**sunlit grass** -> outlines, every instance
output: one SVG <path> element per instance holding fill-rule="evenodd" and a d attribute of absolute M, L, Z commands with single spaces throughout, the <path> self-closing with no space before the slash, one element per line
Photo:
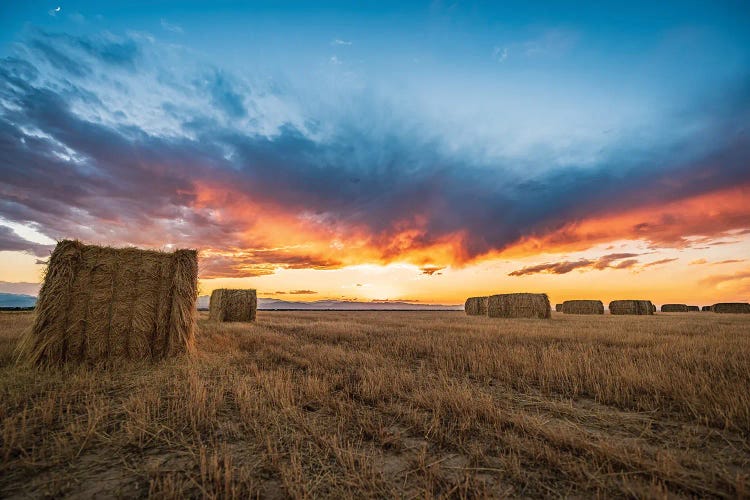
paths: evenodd
<path fill-rule="evenodd" d="M 381 497 L 597 495 L 660 496 L 664 494 L 738 496 L 750 493 L 750 324 L 747 317 L 701 313 L 631 317 L 554 315 L 553 320 L 507 320 L 429 312 L 260 312 L 257 324 L 213 324 L 201 319 L 197 357 L 156 364 L 125 364 L 106 371 L 77 368 L 38 371 L 14 366 L 11 355 L 21 331 L 30 324 L 31 314 L 0 314 L 0 497 L 12 494 L 48 495 L 185 497 Z"/>

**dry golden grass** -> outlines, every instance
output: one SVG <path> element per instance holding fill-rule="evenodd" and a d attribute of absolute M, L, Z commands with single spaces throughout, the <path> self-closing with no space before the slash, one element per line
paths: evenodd
<path fill-rule="evenodd" d="M 32 323 L 31 313 L 0 313 L 0 496 L 112 496 L 171 498 L 399 497 L 606 496 L 657 497 L 680 496 L 747 497 L 750 492 L 750 321 L 745 315 L 581 316 L 554 314 L 552 320 L 510 320 L 466 316 L 461 312 L 259 312 L 257 324 L 199 323 L 198 354 L 192 359 L 176 359 L 152 365 L 124 361 L 104 371 L 72 367 L 42 371 L 14 366 L 12 353 L 23 330 Z"/>

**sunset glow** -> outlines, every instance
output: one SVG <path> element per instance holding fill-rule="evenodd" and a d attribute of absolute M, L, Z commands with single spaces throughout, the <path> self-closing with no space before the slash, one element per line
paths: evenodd
<path fill-rule="evenodd" d="M 314 12 L 253 3 L 229 15 L 224 8 L 211 11 L 192 3 L 126 15 L 116 8 L 89 2 L 72 2 L 55 11 L 36 1 L 17 8 L 1 7 L 0 33 L 0 292 L 34 294 L 55 239 L 73 238 L 104 245 L 200 249 L 201 295 L 220 287 L 256 287 L 261 297 L 308 302 L 325 299 L 459 304 L 471 295 L 518 291 L 547 292 L 552 299 L 646 297 L 656 302 L 750 301 L 750 25 L 727 5 L 651 6 L 649 17 L 624 7 L 617 15 L 593 4 L 585 16 L 571 18 L 562 11 L 537 19 L 529 6 L 482 7 L 398 4 L 361 7 L 340 5 Z"/>

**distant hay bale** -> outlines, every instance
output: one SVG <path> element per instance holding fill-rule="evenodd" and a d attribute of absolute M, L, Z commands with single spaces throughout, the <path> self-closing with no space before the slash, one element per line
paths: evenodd
<path fill-rule="evenodd" d="M 610 314 L 617 315 L 652 315 L 655 311 L 655 307 L 649 300 L 617 300 L 609 302 L 609 308 Z"/>
<path fill-rule="evenodd" d="M 599 300 L 570 300 L 568 301 L 564 301 L 562 305 L 562 312 L 565 314 L 604 314 L 604 304 Z"/>
<path fill-rule="evenodd" d="M 210 299 L 209 312 L 209 319 L 214 321 L 227 322 L 245 322 L 256 320 L 257 300 L 256 290 L 252 289 L 217 289 L 212 292 Z"/>
<path fill-rule="evenodd" d="M 512 293 L 510 294 L 502 294 L 489 296 L 487 303 L 487 313 L 489 317 L 514 318 L 532 318 L 547 319 L 551 318 L 551 308 L 547 294 L 521 293 Z"/>
<path fill-rule="evenodd" d="M 688 312 L 698 312 L 700 311 L 700 307 L 698 306 L 694 306 L 688 305 L 687 308 L 688 308 Z"/>
<path fill-rule="evenodd" d="M 563 304 L 556 304 L 555 307 L 555 311 L 558 312 L 562 312 L 563 310 Z"/>
<path fill-rule="evenodd" d="M 487 316 L 487 305 L 488 297 L 484 297 L 471 297 L 466 300 L 465 305 L 465 311 L 467 315 L 478 316 Z"/>
<path fill-rule="evenodd" d="M 172 253 L 134 248 L 115 248 L 85 245 L 78 241 L 65 240 L 58 243 L 49 260 L 36 308 L 36 317 L 32 329 L 23 337 L 18 350 L 19 360 L 25 360 L 37 365 L 57 365 L 67 362 L 94 363 L 117 358 L 158 360 L 193 351 L 197 292 L 198 263 L 196 250 L 178 250 Z"/>
<path fill-rule="evenodd" d="M 750 314 L 750 304 L 746 303 L 718 303 L 711 306 L 711 310 L 716 313 L 739 313 Z"/>
<path fill-rule="evenodd" d="M 704 306 L 700 309 L 704 312 L 711 312 L 712 310 L 712 306 Z"/>
<path fill-rule="evenodd" d="M 661 307 L 661 312 L 688 312 L 688 306 L 685 304 L 663 304 Z"/>

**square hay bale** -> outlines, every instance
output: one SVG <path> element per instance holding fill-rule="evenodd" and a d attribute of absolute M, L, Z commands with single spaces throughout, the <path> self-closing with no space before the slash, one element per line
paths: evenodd
<path fill-rule="evenodd" d="M 701 310 L 699 306 L 695 306 L 689 305 L 686 307 L 688 308 L 688 312 L 698 312 Z"/>
<path fill-rule="evenodd" d="M 684 304 L 663 304 L 661 307 L 661 312 L 688 312 L 688 306 Z"/>
<path fill-rule="evenodd" d="M 565 314 L 604 314 L 604 304 L 599 300 L 569 300 L 562 303 L 562 312 Z"/>
<path fill-rule="evenodd" d="M 555 307 L 555 311 L 558 312 L 562 312 L 563 310 L 563 304 L 556 304 Z"/>
<path fill-rule="evenodd" d="M 716 313 L 741 313 L 750 314 L 750 304 L 746 303 L 718 303 L 711 306 L 711 310 Z"/>
<path fill-rule="evenodd" d="M 610 314 L 617 315 L 652 315 L 655 311 L 655 307 L 649 300 L 617 300 L 609 302 L 609 308 Z"/>
<path fill-rule="evenodd" d="M 532 318 L 547 319 L 551 318 L 551 309 L 549 300 L 547 294 L 523 293 L 512 293 L 488 296 L 487 313 L 489 317 L 512 318 Z"/>
<path fill-rule="evenodd" d="M 711 312 L 712 310 L 712 306 L 703 306 L 701 309 L 702 312 Z"/>
<path fill-rule="evenodd" d="M 82 363 L 95 363 L 117 358 L 158 360 L 193 351 L 197 292 L 198 263 L 196 250 L 178 250 L 172 253 L 134 248 L 114 248 L 83 244 L 79 241 L 65 240 L 58 243 L 50 258 L 36 308 L 36 317 L 32 328 L 24 337 L 19 346 L 19 357 L 37 365 L 55 365 L 67 362 Z"/>
<path fill-rule="evenodd" d="M 467 315 L 478 316 L 487 316 L 487 301 L 488 297 L 471 297 L 466 300 L 465 305 L 465 311 Z"/>
<path fill-rule="evenodd" d="M 247 322 L 256 320 L 257 300 L 257 294 L 255 289 L 217 289 L 212 292 L 210 299 L 209 312 L 209 319 L 214 321 L 225 322 Z"/>

